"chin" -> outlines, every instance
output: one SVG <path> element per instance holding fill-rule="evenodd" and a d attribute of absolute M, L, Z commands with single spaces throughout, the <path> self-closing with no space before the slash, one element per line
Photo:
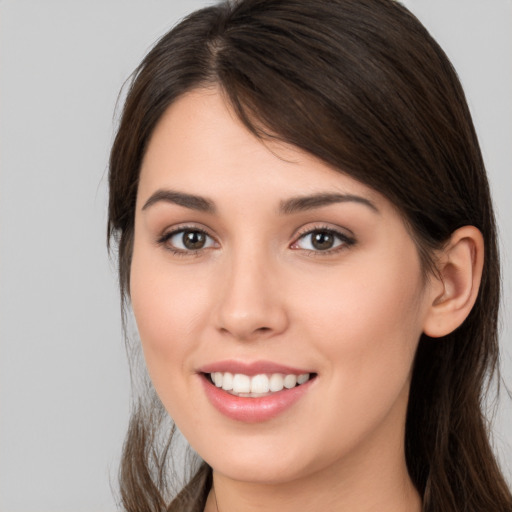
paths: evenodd
<path fill-rule="evenodd" d="M 281 461 L 274 459 L 257 460 L 241 457 L 234 459 L 225 458 L 217 464 L 213 460 L 213 464 L 210 464 L 214 471 L 233 480 L 250 483 L 271 485 L 280 484 L 295 480 L 307 473 L 306 468 L 299 468 L 296 461 L 292 466 L 290 463 Z"/>
<path fill-rule="evenodd" d="M 217 437 L 218 443 L 212 451 L 212 445 L 197 446 L 197 453 L 212 467 L 214 471 L 232 480 L 269 485 L 280 484 L 296 480 L 332 464 L 332 458 L 338 458 L 332 450 L 328 453 L 317 450 L 302 435 L 300 439 L 293 439 L 293 435 L 283 436 L 277 436 L 272 439 L 256 435 L 248 436 L 244 439 L 235 435 L 223 442 L 222 437 Z M 312 449 L 308 451 L 308 444 Z"/>

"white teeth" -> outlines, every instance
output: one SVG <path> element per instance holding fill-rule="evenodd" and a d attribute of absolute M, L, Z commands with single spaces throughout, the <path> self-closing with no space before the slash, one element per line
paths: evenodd
<path fill-rule="evenodd" d="M 299 385 L 304 383 L 308 381 L 310 377 L 310 375 L 306 373 L 307 374 L 302 374 L 297 377 L 297 382 Z"/>
<path fill-rule="evenodd" d="M 223 374 L 222 389 L 225 390 L 232 390 L 233 388 L 233 374 L 227 372 Z"/>
<path fill-rule="evenodd" d="M 292 374 L 288 375 L 286 375 L 284 379 L 284 387 L 287 387 L 285 388 L 290 389 L 296 386 L 297 382 L 297 376 Z"/>
<path fill-rule="evenodd" d="M 272 374 L 270 380 L 269 385 L 270 391 L 274 392 L 281 391 L 284 387 L 284 379 L 282 374 Z"/>
<path fill-rule="evenodd" d="M 268 375 L 266 374 L 259 374 L 251 377 L 243 374 L 233 374 L 229 372 L 215 372 L 210 374 L 210 376 L 215 386 L 237 395 L 255 397 L 264 396 L 270 392 L 277 392 L 283 390 L 284 388 L 289 389 L 307 382 L 310 378 L 310 374 L 308 373 L 298 375 L 292 374 L 285 375 L 278 373 Z"/>
<path fill-rule="evenodd" d="M 251 393 L 259 393 L 257 394 L 266 393 L 269 391 L 269 378 L 264 373 L 260 375 L 256 375 L 251 378 Z"/>
<path fill-rule="evenodd" d="M 222 387 L 223 381 L 223 374 L 220 372 L 215 372 L 213 375 L 212 373 L 213 381 L 217 387 Z"/>
<path fill-rule="evenodd" d="M 251 392 L 251 379 L 249 376 L 241 374 L 235 374 L 233 378 L 233 392 L 238 393 L 247 393 Z"/>

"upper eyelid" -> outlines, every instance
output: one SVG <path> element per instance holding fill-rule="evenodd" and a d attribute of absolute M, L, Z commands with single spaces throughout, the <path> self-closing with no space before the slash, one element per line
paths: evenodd
<path fill-rule="evenodd" d="M 326 231 L 334 233 L 346 238 L 355 239 L 355 235 L 350 229 L 338 226 L 334 226 L 321 223 L 320 224 L 314 225 L 309 224 L 297 230 L 293 238 L 294 242 L 304 235 L 310 234 L 316 231 Z"/>
<path fill-rule="evenodd" d="M 216 238 L 211 232 L 208 228 L 202 225 L 194 224 L 190 224 L 184 223 L 186 224 L 179 224 L 175 226 L 168 227 L 161 231 L 160 238 L 165 237 L 171 236 L 183 231 L 198 231 L 204 233 L 212 238 L 216 240 Z"/>

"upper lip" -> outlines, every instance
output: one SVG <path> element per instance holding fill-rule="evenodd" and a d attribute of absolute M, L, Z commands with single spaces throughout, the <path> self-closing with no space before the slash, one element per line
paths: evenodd
<path fill-rule="evenodd" d="M 275 373 L 300 375 L 312 372 L 310 370 L 298 368 L 263 360 L 250 362 L 246 362 L 233 360 L 225 360 L 207 364 L 199 368 L 198 372 L 204 373 L 227 372 L 235 374 L 242 374 L 250 376 L 261 374 L 273 374 Z"/>

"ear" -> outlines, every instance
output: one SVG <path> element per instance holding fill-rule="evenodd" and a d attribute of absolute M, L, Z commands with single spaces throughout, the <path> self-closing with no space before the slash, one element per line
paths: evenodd
<path fill-rule="evenodd" d="M 481 280 L 484 257 L 484 245 L 482 233 L 475 226 L 464 226 L 453 233 L 445 247 L 439 252 L 437 266 L 437 275 L 431 278 L 429 305 L 423 328 L 424 333 L 431 337 L 441 337 L 450 333 L 460 326 L 469 314 L 476 300 Z"/>

